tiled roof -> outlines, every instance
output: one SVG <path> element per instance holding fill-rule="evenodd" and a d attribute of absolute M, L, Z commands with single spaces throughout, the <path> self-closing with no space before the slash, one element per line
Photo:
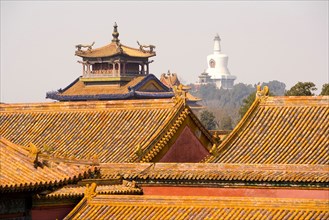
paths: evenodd
<path fill-rule="evenodd" d="M 181 84 L 176 73 L 163 73 L 162 75 L 161 73 L 160 81 L 169 88 L 172 88 L 173 86 L 177 86 Z"/>
<path fill-rule="evenodd" d="M 176 182 L 190 184 L 219 184 L 238 183 L 244 185 L 259 183 L 263 184 L 266 183 L 272 185 L 294 185 L 305 186 L 316 185 L 324 187 L 329 187 L 329 165 L 302 165 L 288 164 L 284 165 L 276 164 L 225 164 L 203 163 L 154 163 L 133 164 L 101 164 L 101 179 L 114 179 L 119 176 L 128 180 L 134 180 L 140 183 L 171 183 Z"/>
<path fill-rule="evenodd" d="M 98 185 L 95 191 L 99 194 L 112 194 L 119 195 L 123 194 L 134 195 L 139 195 L 143 193 L 142 189 L 137 187 L 134 183 L 126 181 L 125 180 L 123 184 L 113 185 Z M 64 198 L 83 197 L 86 189 L 86 186 L 73 185 L 69 185 L 62 188 L 46 195 L 45 198 L 51 199 Z"/>
<path fill-rule="evenodd" d="M 0 192 L 11 192 L 32 191 L 38 189 L 44 189 L 50 186 L 53 187 L 59 187 L 71 183 L 75 183 L 83 178 L 87 178 L 92 172 L 96 171 L 96 168 L 88 165 L 81 165 L 59 162 L 53 162 L 50 158 L 44 166 L 37 165 L 36 155 L 34 155 L 28 147 L 25 147 L 14 144 L 2 137 L 1 136 L 0 141 Z"/>
<path fill-rule="evenodd" d="M 78 56 L 86 58 L 107 57 L 109 57 L 121 54 L 127 55 L 133 57 L 137 57 L 146 58 L 151 57 L 156 55 L 156 53 L 154 52 L 143 51 L 141 50 L 126 46 L 120 43 L 122 51 L 120 51 L 120 49 L 117 43 L 113 42 L 111 42 L 111 43 L 105 46 L 99 48 L 88 50 L 79 50 L 74 53 Z"/>
<path fill-rule="evenodd" d="M 95 156 L 99 158 L 100 162 L 135 162 L 143 159 L 146 162 L 151 161 L 173 136 L 186 118 L 188 114 L 192 114 L 188 107 L 184 107 L 183 102 L 179 102 L 175 103 L 172 99 L 138 100 L 114 101 L 74 102 L 47 103 L 25 104 L 0 104 L 0 132 L 2 136 L 17 144 L 26 145 L 31 142 L 41 148 L 47 146 L 54 149 L 54 155 L 69 157 L 86 158 Z M 211 136 L 207 133 L 210 142 L 212 142 Z"/>
<path fill-rule="evenodd" d="M 119 196 L 113 195 L 97 195 L 92 198 L 84 198 L 64 219 L 101 219 L 105 218 L 112 219 L 301 219 L 329 219 L 329 209 L 328 211 L 329 202 L 325 200 L 288 199 L 262 198 L 217 197 L 181 196 L 131 196 L 123 195 Z"/>
<path fill-rule="evenodd" d="M 138 76 L 126 84 L 122 86 L 116 85 L 118 86 L 108 85 L 100 85 L 102 86 L 96 85 L 86 86 L 84 82 L 80 80 L 70 87 L 63 90 L 62 95 L 86 95 L 107 94 L 125 94 L 129 92 L 128 88 L 134 86 L 142 81 L 145 77 L 146 76 Z"/>
<path fill-rule="evenodd" d="M 133 79 L 125 85 L 87 85 L 79 78 L 73 82 L 68 86 L 62 90 L 55 92 L 48 92 L 45 98 L 49 98 L 62 101 L 68 101 L 91 100 L 113 100 L 135 98 L 140 97 L 163 98 L 170 98 L 174 96 L 173 92 L 172 92 L 156 78 L 153 74 L 150 74 L 146 76 L 138 76 Z M 141 93 L 142 92 L 136 91 L 151 80 L 153 80 L 161 87 L 162 91 L 149 91 Z"/>
<path fill-rule="evenodd" d="M 256 100 L 241 121 L 235 128 L 218 147 L 217 156 L 212 156 L 208 160 L 209 162 L 222 163 L 262 164 L 328 164 L 329 160 L 329 153 L 328 149 L 329 143 L 329 96 L 314 96 L 309 97 L 263 97 Z"/>

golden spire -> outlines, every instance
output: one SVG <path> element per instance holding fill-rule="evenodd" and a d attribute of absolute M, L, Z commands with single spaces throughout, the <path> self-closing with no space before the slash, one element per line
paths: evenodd
<path fill-rule="evenodd" d="M 117 31 L 117 27 L 118 27 L 116 22 L 115 22 L 113 27 L 114 27 L 112 34 L 113 37 L 112 42 L 119 43 L 120 41 L 118 37 L 119 37 L 119 32 Z"/>

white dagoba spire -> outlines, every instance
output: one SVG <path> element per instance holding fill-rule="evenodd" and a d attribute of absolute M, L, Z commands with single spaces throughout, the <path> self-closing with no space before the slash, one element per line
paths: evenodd
<path fill-rule="evenodd" d="M 214 54 L 220 54 L 221 50 L 220 42 L 221 40 L 218 34 L 219 33 L 217 33 L 214 39 Z"/>
<path fill-rule="evenodd" d="M 221 52 L 221 48 L 220 43 L 221 39 L 217 33 L 214 39 L 214 50 L 213 54 L 208 55 L 207 58 L 208 67 L 206 71 L 214 82 L 215 82 L 218 88 L 220 88 L 229 89 L 233 87 L 234 81 L 237 78 L 231 74 L 228 68 L 228 56 L 225 54 Z"/>

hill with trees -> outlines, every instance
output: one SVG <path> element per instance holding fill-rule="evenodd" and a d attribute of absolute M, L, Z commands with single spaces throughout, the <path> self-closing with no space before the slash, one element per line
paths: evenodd
<path fill-rule="evenodd" d="M 210 121 L 214 121 L 216 129 L 223 130 L 231 130 L 237 124 L 241 117 L 244 113 L 240 111 L 242 105 L 246 110 L 250 107 L 248 103 L 252 103 L 254 99 L 256 90 L 256 85 L 250 85 L 242 83 L 237 83 L 233 88 L 228 90 L 224 89 L 217 89 L 214 84 L 200 85 L 198 88 L 196 85 L 192 84 L 189 85 L 191 88 L 190 92 L 194 95 L 202 99 L 200 104 L 206 107 L 207 113 L 202 112 L 198 114 L 200 119 L 214 130 L 214 124 Z M 268 86 L 272 95 L 284 95 L 286 86 L 284 83 L 275 80 L 268 82 L 260 84 L 263 86 Z"/>

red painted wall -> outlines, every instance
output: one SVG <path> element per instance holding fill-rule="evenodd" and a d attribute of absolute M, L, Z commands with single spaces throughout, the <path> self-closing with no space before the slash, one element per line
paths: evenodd
<path fill-rule="evenodd" d="M 57 219 L 59 220 L 64 218 L 75 206 L 73 205 L 65 205 L 67 206 L 62 206 L 44 207 L 40 207 L 32 208 L 31 213 L 32 219 L 35 220 L 53 220 Z"/>
<path fill-rule="evenodd" d="M 329 190 L 319 190 L 297 189 L 280 189 L 250 188 L 220 188 L 198 187 L 178 187 L 164 187 L 142 186 L 144 195 L 153 195 L 176 196 L 214 196 L 237 197 L 259 197 L 282 198 L 292 198 L 315 199 L 329 199 Z"/>
<path fill-rule="evenodd" d="M 207 156 L 209 155 L 208 151 L 205 148 L 196 137 L 188 126 L 186 126 L 180 135 L 167 153 L 161 158 L 160 162 L 199 162 Z"/>

